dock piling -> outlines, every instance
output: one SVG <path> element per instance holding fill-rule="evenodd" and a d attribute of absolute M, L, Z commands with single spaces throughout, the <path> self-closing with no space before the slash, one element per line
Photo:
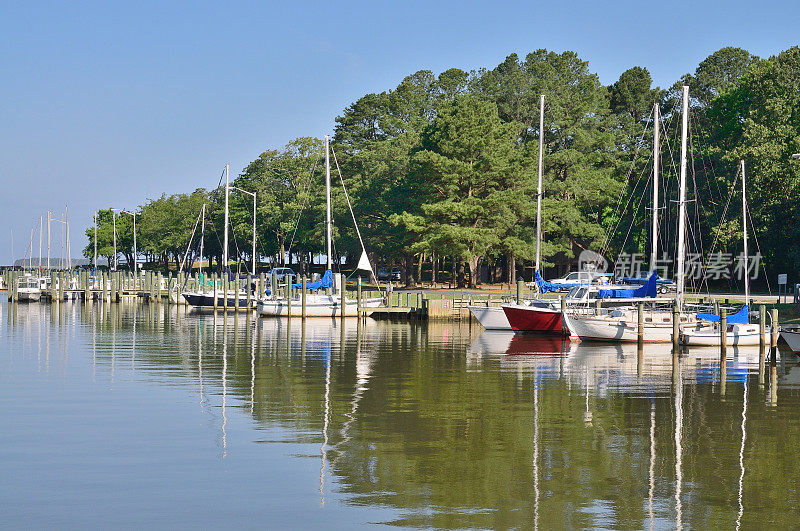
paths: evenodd
<path fill-rule="evenodd" d="M 672 317 L 673 331 L 672 335 L 673 349 L 677 352 L 679 348 L 680 336 L 680 317 L 679 308 L 677 304 L 673 304 L 672 311 Z"/>
<path fill-rule="evenodd" d="M 340 273 L 340 313 L 341 317 L 345 317 L 346 313 L 346 278 L 344 274 Z"/>
<path fill-rule="evenodd" d="M 362 312 L 362 279 L 359 273 L 357 280 L 357 314 L 360 319 Z"/>
<path fill-rule="evenodd" d="M 723 308 L 720 312 L 720 342 L 721 356 L 725 356 L 724 355 L 726 351 L 727 341 L 727 311 Z"/>
<path fill-rule="evenodd" d="M 644 305 L 640 302 L 637 306 L 637 343 L 640 345 L 644 342 Z"/>
<path fill-rule="evenodd" d="M 307 316 L 306 298 L 307 292 L 307 280 L 304 275 L 301 280 L 301 316 L 304 320 Z"/>
<path fill-rule="evenodd" d="M 778 316 L 778 309 L 774 307 L 771 311 L 771 347 L 776 347 L 779 333 Z"/>
<path fill-rule="evenodd" d="M 291 289 L 292 279 L 291 275 L 285 275 L 286 282 L 285 293 L 286 303 L 286 307 L 287 317 L 291 318 Z"/>

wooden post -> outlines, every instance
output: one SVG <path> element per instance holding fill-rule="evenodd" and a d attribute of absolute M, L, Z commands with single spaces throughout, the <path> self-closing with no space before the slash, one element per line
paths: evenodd
<path fill-rule="evenodd" d="M 766 308 L 765 304 L 759 304 L 759 344 L 762 350 L 762 358 L 763 356 L 763 348 L 765 345 L 766 323 Z"/>
<path fill-rule="evenodd" d="M 257 298 L 260 298 L 265 295 L 266 281 L 266 276 L 263 272 L 259 275 L 259 279 L 257 287 Z"/>
<path fill-rule="evenodd" d="M 273 300 L 278 298 L 278 286 L 277 275 L 274 270 L 273 270 L 271 274 L 271 292 Z"/>
<path fill-rule="evenodd" d="M 362 279 L 359 273 L 357 280 L 357 314 L 359 318 L 362 314 Z"/>
<path fill-rule="evenodd" d="M 771 318 L 771 347 L 776 347 L 779 333 L 778 330 L 779 329 L 778 322 L 778 309 L 774 307 L 771 311 L 772 320 Z"/>
<path fill-rule="evenodd" d="M 213 275 L 212 273 L 212 286 L 213 304 L 214 312 L 216 313 L 218 309 L 217 283 L 217 276 L 215 272 Z"/>
<path fill-rule="evenodd" d="M 523 296 L 523 288 L 524 284 L 522 280 L 517 280 L 516 285 L 516 302 L 517 306 L 522 304 Z"/>
<path fill-rule="evenodd" d="M 100 291 L 100 295 L 104 304 L 107 300 L 107 293 L 106 272 L 99 272 Z"/>
<path fill-rule="evenodd" d="M 252 293 L 253 279 L 252 274 L 248 273 L 247 278 L 246 292 L 247 292 L 247 310 L 248 312 L 253 308 L 252 301 Z"/>
<path fill-rule="evenodd" d="M 641 345 L 644 340 L 644 304 L 640 302 L 637 306 L 637 343 Z"/>
<path fill-rule="evenodd" d="M 565 317 L 567 309 L 566 306 L 566 300 L 563 296 L 559 298 L 560 300 L 560 308 L 562 316 L 561 319 L 561 323 L 562 335 L 567 335 L 568 331 L 565 325 L 565 320 L 564 315 Z"/>
<path fill-rule="evenodd" d="M 340 274 L 340 316 L 345 318 L 346 312 L 346 278 L 344 274 Z"/>
<path fill-rule="evenodd" d="M 672 310 L 672 314 L 673 334 L 672 332 L 673 347 L 676 353 L 679 347 L 680 335 L 680 316 L 678 304 L 674 304 Z"/>
<path fill-rule="evenodd" d="M 228 298 L 229 284 L 230 284 L 228 275 L 227 271 L 223 271 L 222 275 L 223 279 L 223 306 L 226 313 L 228 309 Z"/>
<path fill-rule="evenodd" d="M 720 341 L 721 353 L 724 353 L 726 351 L 727 341 L 727 313 L 726 309 L 721 309 L 720 314 Z"/>
<path fill-rule="evenodd" d="M 596 315 L 601 315 L 602 303 L 601 299 L 597 299 L 595 303 Z"/>
<path fill-rule="evenodd" d="M 91 294 L 91 286 L 89 272 L 85 271 L 83 274 L 84 301 L 86 304 L 90 300 Z"/>
<path fill-rule="evenodd" d="M 232 293 L 233 291 L 234 301 L 234 311 L 238 314 L 239 309 L 240 305 L 239 300 L 240 299 L 239 294 L 239 280 L 237 279 L 233 284 Z"/>
<path fill-rule="evenodd" d="M 284 278 L 286 279 L 285 295 L 286 301 L 286 307 L 287 317 L 291 318 L 291 280 L 292 280 L 290 275 L 286 275 Z"/>
<path fill-rule="evenodd" d="M 304 275 L 301 280 L 301 290 L 302 288 L 301 298 L 302 302 L 301 303 L 301 315 L 304 320 L 307 316 L 306 298 L 307 292 L 307 280 Z"/>

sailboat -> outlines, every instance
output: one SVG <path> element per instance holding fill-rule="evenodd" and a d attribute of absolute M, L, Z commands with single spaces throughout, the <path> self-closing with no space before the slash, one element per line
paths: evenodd
<path fill-rule="evenodd" d="M 306 293 L 305 315 L 311 317 L 358 316 L 358 302 L 354 300 L 347 300 L 344 294 L 345 290 L 343 285 L 338 285 L 337 293 L 333 293 L 333 288 L 337 288 L 333 278 L 332 267 L 332 230 L 331 205 L 330 150 L 329 136 L 325 135 L 326 202 L 326 235 L 327 269 L 320 280 L 306 284 L 306 288 L 314 291 L 325 290 L 327 293 Z M 301 312 L 297 310 L 302 303 L 300 294 L 296 293 L 293 300 L 289 301 L 284 298 L 279 298 L 277 293 L 267 293 L 265 297 L 259 299 L 257 305 L 259 315 L 267 317 L 289 316 L 290 306 L 294 306 L 295 310 L 294 315 L 300 316 Z M 370 310 L 378 307 L 383 302 L 383 298 L 372 298 L 361 301 L 362 309 L 368 314 Z M 357 268 L 372 271 L 372 269 L 366 254 L 357 225 L 356 229 L 362 246 L 362 255 Z M 294 283 L 291 287 L 297 289 L 303 286 L 299 283 Z M 344 314 L 340 309 L 344 303 Z"/>
<path fill-rule="evenodd" d="M 499 309 L 503 311 L 507 328 L 516 331 L 525 331 L 556 334 L 563 334 L 568 328 L 561 311 L 561 299 L 539 299 L 520 304 L 504 304 Z M 581 306 L 588 306 L 588 302 L 603 299 L 613 299 L 613 307 L 632 303 L 642 297 L 648 297 L 650 301 L 657 294 L 656 277 L 652 276 L 644 285 L 636 289 L 582 285 L 574 287 L 565 298 L 566 306 L 572 309 Z M 562 286 L 545 281 L 542 277 L 539 267 L 541 240 L 541 202 L 543 195 L 542 191 L 544 114 L 544 94 L 540 100 L 539 176 L 537 194 L 537 235 L 535 281 L 539 294 L 560 290 Z M 654 203 L 657 204 L 657 185 L 654 192 Z M 655 174 L 657 180 L 657 168 Z"/>
<path fill-rule="evenodd" d="M 561 301 L 540 301 L 525 301 L 521 304 L 504 304 L 499 307 L 469 306 L 470 311 L 487 330 L 507 330 L 555 333 L 559 334 L 563 333 L 563 326 L 560 306 L 554 306 Z M 544 110 L 545 96 L 540 95 L 540 121 L 538 171 L 537 200 L 536 245 L 536 259 L 535 274 L 540 295 L 549 291 L 547 284 L 541 281 L 539 266 L 541 238 L 541 212 L 543 169 Z"/>
<path fill-rule="evenodd" d="M 638 311 L 636 307 L 607 309 L 594 314 L 573 312 L 564 316 L 564 321 L 571 334 L 583 340 L 623 341 L 638 342 Z M 679 325 L 692 326 L 698 318 L 692 313 L 683 311 L 683 305 L 685 289 L 686 219 L 687 148 L 688 132 L 688 86 L 684 86 L 683 91 L 679 210 L 678 229 L 677 300 Z M 673 334 L 673 314 L 672 310 L 656 309 L 651 306 L 644 312 L 642 341 L 647 342 L 671 342 Z M 658 144 L 659 134 L 658 125 L 660 121 L 656 104 L 654 144 L 654 182 L 653 235 L 651 269 L 655 266 L 655 250 L 657 242 L 658 208 L 657 198 L 658 182 Z M 640 302 L 652 302 L 653 299 L 640 299 Z"/>
<path fill-rule="evenodd" d="M 191 307 L 198 310 L 221 309 L 233 310 L 237 308 L 244 311 L 252 310 L 255 298 L 251 298 L 250 305 L 248 305 L 248 294 L 246 290 L 239 288 L 237 280 L 237 288 L 232 290 L 221 288 L 215 284 L 209 292 L 202 290 L 183 293 L 183 296 Z M 236 280 L 236 276 L 228 269 L 229 210 L 229 195 L 230 191 L 229 172 L 229 164 L 226 164 L 225 175 L 224 232 L 224 236 L 222 266 L 226 276 L 225 282 Z M 203 210 L 203 234 L 205 226 L 205 204 Z"/>
<path fill-rule="evenodd" d="M 759 325 L 750 324 L 749 315 L 749 272 L 747 268 L 748 254 L 745 162 L 741 159 L 740 164 L 742 179 L 742 213 L 744 270 L 745 304 L 738 312 L 727 317 L 727 328 L 725 334 L 725 344 L 736 346 L 767 344 L 771 334 L 771 327 L 766 327 L 762 337 Z M 721 319 L 719 315 L 704 313 L 697 313 L 698 322 L 694 328 L 685 328 L 681 330 L 681 342 L 686 345 L 720 346 L 722 341 L 721 336 L 720 323 Z"/>

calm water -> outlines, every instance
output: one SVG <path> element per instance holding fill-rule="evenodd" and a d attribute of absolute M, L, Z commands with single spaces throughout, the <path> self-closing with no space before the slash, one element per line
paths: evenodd
<path fill-rule="evenodd" d="M 674 362 L 669 348 L 585 345 L 502 333 L 488 333 L 466 323 L 433 324 L 310 320 L 306 323 L 190 314 L 172 307 L 128 303 L 112 306 L 65 304 L 58 311 L 45 304 L 11 306 L 1 302 L 0 337 L 0 525 L 7 527 L 171 527 L 345 528 L 374 523 L 416 527 L 472 528 L 511 527 L 683 528 L 797 526 L 800 509 L 800 365 L 791 354 L 759 373 L 758 350 L 730 350 L 722 371 L 716 351 L 691 351 Z"/>

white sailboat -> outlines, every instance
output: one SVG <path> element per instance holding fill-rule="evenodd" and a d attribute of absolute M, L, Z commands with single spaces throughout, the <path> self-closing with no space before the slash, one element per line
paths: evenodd
<path fill-rule="evenodd" d="M 633 307 L 611 309 L 595 314 L 574 312 L 564 316 L 565 323 L 571 334 L 581 339 L 611 341 L 621 341 L 634 342 L 638 341 L 638 309 Z M 678 317 L 680 326 L 692 326 L 696 321 L 695 314 L 683 311 L 683 304 L 685 288 L 686 213 L 687 151 L 688 125 L 688 86 L 683 86 L 683 105 L 680 170 L 680 187 L 678 233 L 677 302 L 679 310 Z M 643 342 L 671 342 L 673 334 L 673 314 L 671 310 L 658 309 L 651 307 L 644 312 L 643 335 Z M 652 245 L 654 250 L 657 244 L 658 208 L 658 140 L 654 144 L 654 192 Z M 655 127 L 654 138 L 658 139 L 660 134 L 658 129 L 660 120 L 657 103 L 655 109 Z M 655 261 L 652 257 L 651 270 L 655 268 Z M 646 298 L 640 302 L 649 302 Z"/>
<path fill-rule="evenodd" d="M 305 314 L 309 317 L 358 316 L 358 302 L 354 300 L 347 300 L 344 295 L 346 287 L 334 281 L 332 271 L 332 235 L 331 202 L 330 155 L 329 136 L 325 135 L 326 200 L 326 236 L 327 270 L 321 280 L 307 285 L 307 289 L 316 290 L 326 289 L 326 293 L 306 293 Z M 267 317 L 288 316 L 293 306 L 292 316 L 301 316 L 301 294 L 296 292 L 291 301 L 280 297 L 274 291 L 268 295 L 259 299 L 257 305 L 259 315 Z M 368 315 L 371 309 L 377 308 L 383 302 L 383 298 L 372 298 L 361 301 L 362 308 Z M 365 252 L 359 229 L 356 224 L 356 228 L 362 247 L 362 255 L 357 269 L 372 270 Z M 293 284 L 293 287 L 298 288 L 300 284 Z M 344 304 L 344 313 L 342 313 L 342 304 Z"/>
<path fill-rule="evenodd" d="M 749 313 L 749 272 L 747 267 L 748 255 L 747 220 L 745 165 L 744 160 L 740 160 L 740 165 L 742 177 L 742 213 L 744 270 L 745 304 L 741 310 L 727 318 L 725 337 L 725 344 L 735 346 L 752 346 L 769 343 L 771 332 L 771 327 L 766 326 L 762 337 L 759 324 L 750 324 Z M 692 328 L 686 327 L 681 330 L 681 342 L 686 345 L 693 346 L 720 346 L 722 342 L 722 335 L 720 319 L 720 315 L 699 313 L 697 325 Z"/>

